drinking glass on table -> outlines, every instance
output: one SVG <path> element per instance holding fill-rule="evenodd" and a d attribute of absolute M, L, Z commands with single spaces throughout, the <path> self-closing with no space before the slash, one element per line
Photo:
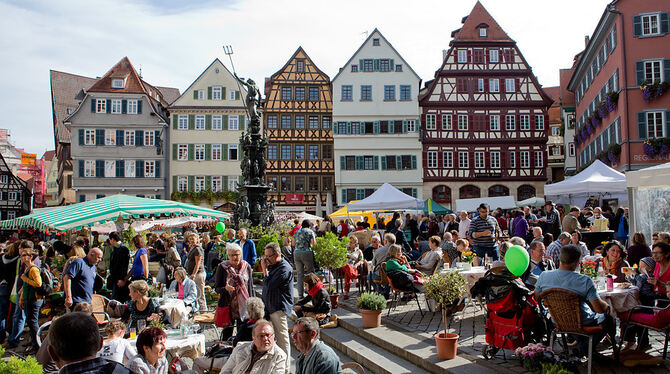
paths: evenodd
<path fill-rule="evenodd" d="M 130 339 L 135 339 L 136 337 L 136 330 L 137 332 L 136 328 L 130 328 Z"/>

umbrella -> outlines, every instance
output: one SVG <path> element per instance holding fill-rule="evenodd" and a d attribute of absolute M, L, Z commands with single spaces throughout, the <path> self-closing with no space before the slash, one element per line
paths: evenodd
<path fill-rule="evenodd" d="M 191 216 L 212 218 L 222 220 L 228 218 L 231 214 L 211 209 L 174 201 L 143 198 L 126 195 L 118 194 L 112 196 L 66 206 L 13 219 L 0 222 L 0 228 L 13 229 L 26 228 L 30 227 L 41 230 L 66 231 L 72 229 L 80 229 L 81 227 L 109 221 L 115 221 L 119 216 L 124 219 L 131 218 L 169 216 Z"/>

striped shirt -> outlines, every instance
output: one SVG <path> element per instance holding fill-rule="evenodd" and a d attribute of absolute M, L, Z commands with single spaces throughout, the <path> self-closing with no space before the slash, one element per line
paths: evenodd
<path fill-rule="evenodd" d="M 473 245 L 483 247 L 494 247 L 496 243 L 495 238 L 496 228 L 498 227 L 498 223 L 496 219 L 489 214 L 485 220 L 480 216 L 478 216 L 472 220 L 470 224 L 469 231 L 470 236 L 473 240 Z M 482 232 L 488 230 L 491 232 L 490 236 L 484 236 L 476 237 L 474 233 Z"/>

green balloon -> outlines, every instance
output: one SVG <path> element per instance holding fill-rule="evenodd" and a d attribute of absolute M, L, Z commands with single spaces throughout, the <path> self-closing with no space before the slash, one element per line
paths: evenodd
<path fill-rule="evenodd" d="M 505 264 L 509 271 L 516 276 L 521 276 L 525 272 L 529 265 L 530 261 L 529 255 L 527 250 L 520 246 L 516 245 L 509 248 L 506 252 L 504 258 Z"/>
<path fill-rule="evenodd" d="M 225 224 L 222 222 L 218 222 L 216 225 L 216 231 L 222 234 L 225 229 Z"/>

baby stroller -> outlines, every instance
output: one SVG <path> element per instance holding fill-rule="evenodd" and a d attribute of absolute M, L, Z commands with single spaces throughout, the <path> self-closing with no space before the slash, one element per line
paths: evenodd
<path fill-rule="evenodd" d="M 485 332 L 486 344 L 483 349 L 483 355 L 486 360 L 490 359 L 501 349 L 514 349 L 525 346 L 531 342 L 538 342 L 546 340 L 547 323 L 533 293 L 525 286 L 521 280 L 510 273 L 506 268 L 494 268 L 486 273 L 484 277 L 477 281 L 471 290 L 472 297 L 485 300 L 487 309 Z"/>

